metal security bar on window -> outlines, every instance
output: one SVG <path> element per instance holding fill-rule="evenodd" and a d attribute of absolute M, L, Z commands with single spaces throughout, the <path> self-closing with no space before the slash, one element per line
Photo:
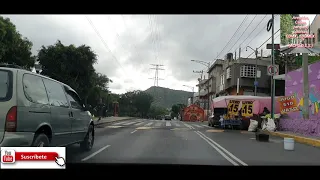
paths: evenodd
<path fill-rule="evenodd" d="M 243 77 L 253 78 L 255 77 L 256 69 L 255 71 L 255 66 L 249 65 L 243 65 L 245 66 L 241 66 L 240 71 L 240 76 Z"/>

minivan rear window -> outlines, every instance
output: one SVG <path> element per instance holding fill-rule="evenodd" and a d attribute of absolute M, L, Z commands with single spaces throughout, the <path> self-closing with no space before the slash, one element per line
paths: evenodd
<path fill-rule="evenodd" d="M 0 101 L 7 101 L 11 99 L 12 95 L 12 72 L 10 71 L 4 70 L 0 70 Z"/>

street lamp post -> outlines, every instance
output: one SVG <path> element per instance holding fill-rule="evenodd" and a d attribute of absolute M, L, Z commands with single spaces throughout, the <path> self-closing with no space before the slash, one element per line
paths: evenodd
<path fill-rule="evenodd" d="M 192 93 L 191 104 L 193 104 L 194 99 L 193 101 L 194 95 L 194 87 L 193 86 L 183 85 L 184 86 L 189 88 L 192 89 Z"/>
<path fill-rule="evenodd" d="M 203 61 L 197 60 L 192 60 L 190 61 L 195 62 L 203 65 L 207 67 L 207 68 L 209 72 L 210 66 L 210 62 Z M 209 87 L 208 89 L 209 85 L 207 88 L 208 90 L 208 92 L 207 97 L 208 95 L 207 99 L 208 103 L 207 101 L 207 109 L 209 113 L 209 108 L 210 104 L 209 105 L 210 101 L 209 103 L 210 100 L 209 95 Z M 200 96 L 200 90 L 199 92 L 199 98 Z M 210 114 L 208 113 L 207 113 L 208 116 Z M 209 80 L 209 75 L 208 78 Z M 200 84 L 199 87 L 200 89 Z"/>
<path fill-rule="evenodd" d="M 257 73 L 258 71 L 257 70 L 258 66 L 257 68 L 258 60 L 258 49 L 257 47 L 255 51 L 252 47 L 248 46 L 246 48 L 246 52 L 248 47 L 249 48 L 253 50 L 255 54 L 256 58 L 255 67 L 255 74 L 254 89 L 254 96 L 257 96 L 257 84 L 258 86 L 257 77 Z"/>

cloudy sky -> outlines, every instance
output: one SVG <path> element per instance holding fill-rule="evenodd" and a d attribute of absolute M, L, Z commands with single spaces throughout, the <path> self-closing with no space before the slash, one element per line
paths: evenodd
<path fill-rule="evenodd" d="M 205 66 L 189 61 L 193 59 L 211 62 L 218 57 L 222 59 L 227 52 L 233 52 L 237 49 L 239 55 L 239 47 L 242 47 L 241 57 L 246 57 L 253 52 L 244 50 L 247 44 L 254 48 L 261 46 L 271 35 L 271 31 L 267 33 L 266 26 L 268 21 L 272 15 L 248 15 L 245 20 L 246 15 L 86 15 L 3 15 L 9 17 L 22 35 L 30 39 L 34 43 L 33 51 L 35 55 L 42 45 L 53 45 L 59 38 L 65 46 L 71 44 L 80 45 L 85 44 L 91 46 L 94 51 L 98 54 L 99 58 L 98 62 L 95 66 L 98 72 L 103 73 L 110 77 L 114 82 L 110 84 L 110 91 L 117 93 L 122 93 L 126 91 L 136 89 L 145 90 L 154 84 L 153 80 L 148 78 L 154 77 L 155 72 L 150 64 L 162 64 L 165 70 L 159 71 L 159 78 L 165 79 L 159 81 L 159 86 L 182 90 L 191 91 L 191 89 L 182 85 L 194 86 L 196 91 L 197 78 L 200 76 L 192 72 L 194 70 L 203 70 Z M 275 33 L 280 27 L 280 16 L 276 16 L 275 21 Z M 275 36 L 275 43 L 280 43 L 279 32 Z M 265 50 L 263 55 L 267 55 L 271 52 Z M 242 26 L 236 31 L 243 21 Z M 263 45 L 264 50 L 266 45 Z"/>

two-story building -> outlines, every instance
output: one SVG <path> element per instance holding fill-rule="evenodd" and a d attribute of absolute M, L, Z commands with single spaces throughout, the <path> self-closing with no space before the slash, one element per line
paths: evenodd
<path fill-rule="evenodd" d="M 260 57 L 256 62 L 256 58 L 240 58 L 235 61 L 231 53 L 229 53 L 224 60 L 216 60 L 209 70 L 209 74 L 212 78 L 211 99 L 219 96 L 226 95 L 254 95 L 254 85 L 256 69 L 255 64 L 257 63 L 258 70 L 257 73 L 257 96 L 270 96 L 270 90 L 271 78 L 267 74 L 267 66 L 271 64 L 271 58 Z M 239 90 L 237 93 L 237 86 L 239 83 Z"/>
<path fill-rule="evenodd" d="M 198 92 L 195 92 L 194 95 L 195 103 L 199 105 L 201 107 L 205 109 L 208 109 L 208 91 L 209 93 L 208 87 L 209 87 L 208 83 L 210 78 L 206 78 L 206 76 L 205 75 L 203 79 L 198 78 L 199 83 L 196 85 L 198 88 Z"/>

